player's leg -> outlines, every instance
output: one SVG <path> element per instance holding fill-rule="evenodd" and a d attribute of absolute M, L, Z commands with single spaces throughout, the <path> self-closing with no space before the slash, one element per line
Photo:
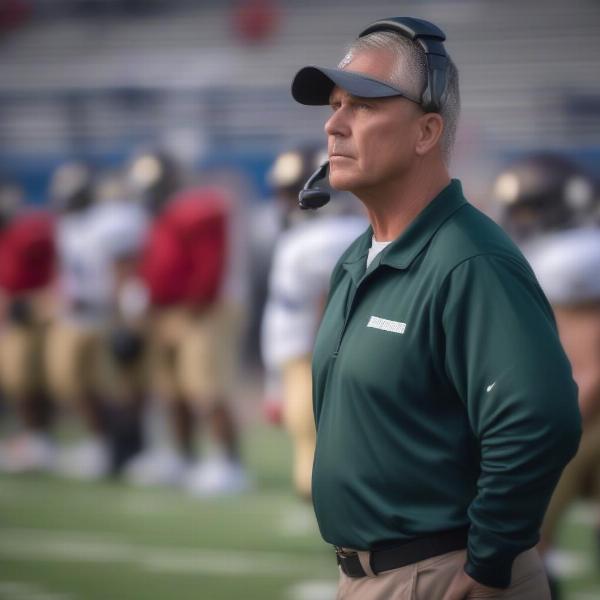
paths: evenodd
<path fill-rule="evenodd" d="M 130 460 L 124 468 L 125 477 L 131 482 L 138 485 L 180 485 L 193 456 L 195 427 L 193 412 L 183 397 L 178 385 L 175 373 L 179 341 L 185 328 L 185 320 L 179 308 L 155 310 L 150 317 L 147 334 L 147 349 L 141 371 L 141 387 L 148 389 L 148 400 L 147 407 L 159 427 L 153 427 L 148 445 L 142 453 Z"/>
<path fill-rule="evenodd" d="M 295 489 L 298 494 L 307 499 L 311 499 L 311 486 L 312 470 L 316 440 L 316 432 L 312 404 L 311 356 L 307 355 L 290 361 L 283 367 L 284 423 L 292 438 L 294 450 L 293 476 Z"/>
<path fill-rule="evenodd" d="M 53 398 L 68 409 L 74 411 L 81 423 L 83 432 L 80 441 L 66 447 L 60 454 L 58 468 L 61 473 L 68 476 L 83 479 L 94 479 L 108 475 L 110 471 L 110 454 L 108 442 L 108 415 L 106 405 L 105 391 L 98 386 L 103 339 L 101 334 L 98 330 L 59 320 L 51 327 L 45 349 L 45 361 L 49 387 Z"/>
<path fill-rule="evenodd" d="M 107 430 L 110 452 L 111 474 L 118 475 L 126 463 L 143 450 L 144 440 L 143 422 L 144 410 L 146 406 L 147 388 L 145 376 L 145 361 L 146 343 L 142 331 L 133 331 L 113 328 L 100 349 L 97 388 L 103 389 L 107 400 L 106 410 L 107 414 Z"/>
<path fill-rule="evenodd" d="M 4 396 L 15 408 L 17 421 L 22 430 L 3 444 L 0 454 L 0 468 L 12 472 L 50 469 L 54 463 L 55 451 L 49 432 L 53 412 L 53 408 L 44 386 L 41 355 L 45 326 L 34 319 L 26 323 L 10 323 L 5 327 L 0 342 L 0 383 Z"/>
<path fill-rule="evenodd" d="M 239 434 L 232 402 L 235 394 L 241 323 L 241 315 L 236 306 L 224 303 L 217 303 L 201 313 L 190 314 L 188 326 L 181 345 L 181 351 L 178 357 L 178 374 L 184 396 L 192 401 L 196 411 L 203 419 L 211 433 L 217 449 L 215 454 L 198 462 L 187 479 L 187 487 L 192 494 L 203 495 L 237 493 L 247 488 L 249 481 L 241 462 L 239 443 Z"/>

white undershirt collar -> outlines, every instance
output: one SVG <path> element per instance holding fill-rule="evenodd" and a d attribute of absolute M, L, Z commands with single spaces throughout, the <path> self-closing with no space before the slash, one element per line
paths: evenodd
<path fill-rule="evenodd" d="M 391 243 L 391 241 L 384 241 L 380 242 L 376 240 L 373 235 L 372 240 L 372 244 L 369 250 L 367 258 L 367 269 L 375 257 Z"/>

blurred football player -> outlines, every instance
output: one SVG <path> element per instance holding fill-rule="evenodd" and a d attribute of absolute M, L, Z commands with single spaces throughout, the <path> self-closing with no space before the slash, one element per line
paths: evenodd
<path fill-rule="evenodd" d="M 286 228 L 276 243 L 269 282 L 269 292 L 262 325 L 262 352 L 267 374 L 265 409 L 269 418 L 275 421 L 282 420 L 292 439 L 294 451 L 293 478 L 295 490 L 302 497 L 310 499 L 312 467 L 316 437 L 312 405 L 311 357 L 314 340 L 327 293 L 332 270 L 344 250 L 365 230 L 367 223 L 365 218 L 351 211 L 343 202 L 333 203 L 323 212 L 301 211 L 298 206 L 298 194 L 308 178 L 326 157 L 326 149 L 314 146 L 305 146 L 279 154 L 269 173 L 269 182 L 273 187 L 282 206 Z"/>
<path fill-rule="evenodd" d="M 599 221 L 600 217 L 600 207 L 594 182 L 586 171 L 562 155 L 548 152 L 530 154 L 508 166 L 497 178 L 494 185 L 493 196 L 499 207 L 501 224 L 519 244 L 526 243 L 538 235 Z"/>
<path fill-rule="evenodd" d="M 60 308 L 48 335 L 45 350 L 45 361 L 50 389 L 54 398 L 67 407 L 76 408 L 83 420 L 86 434 L 81 442 L 67 448 L 60 454 L 57 467 L 62 474 L 83 479 L 93 479 L 105 476 L 114 471 L 117 450 L 111 446 L 114 428 L 120 425 L 113 410 L 114 376 L 107 337 L 113 320 L 116 282 L 115 265 L 117 261 L 138 253 L 144 240 L 145 212 L 115 199 L 97 202 L 96 182 L 89 166 L 78 162 L 62 164 L 53 176 L 50 189 L 50 200 L 58 215 L 57 238 L 59 258 L 58 296 Z"/>
<path fill-rule="evenodd" d="M 591 497 L 594 502 L 597 538 L 600 543 L 600 515 L 599 511 L 600 489 L 600 227 L 579 228 L 553 233 L 539 239 L 526 252 L 540 283 L 553 307 L 562 343 L 572 365 L 574 377 L 579 387 L 579 403 L 583 425 L 583 434 L 578 453 L 565 470 L 551 500 L 541 531 L 541 549 L 548 557 L 548 566 L 552 575 L 552 555 L 548 553 L 552 547 L 560 519 L 575 499 L 582 497 Z"/>
<path fill-rule="evenodd" d="M 148 293 L 139 276 L 139 266 L 150 223 L 148 212 L 130 192 L 120 173 L 107 173 L 98 182 L 97 202 L 93 212 L 94 231 L 99 247 L 98 252 L 104 256 L 108 271 L 108 282 L 111 288 L 110 309 L 106 334 L 108 349 L 105 374 L 107 384 L 104 392 L 107 396 L 106 415 L 111 456 L 111 471 L 116 474 L 129 459 L 141 451 L 144 443 L 142 421 L 148 390 L 145 363 L 145 352 L 147 341 L 145 315 L 148 304 Z"/>
<path fill-rule="evenodd" d="M 0 468 L 12 472 L 50 469 L 54 463 L 55 451 L 48 434 L 52 410 L 43 375 L 41 355 L 50 312 L 50 289 L 54 272 L 55 253 L 52 217 L 44 211 L 27 208 L 23 205 L 23 192 L 17 185 L 6 181 L 0 184 L 0 383 L 3 395 L 16 407 L 19 424 L 25 429 L 0 447 Z"/>
<path fill-rule="evenodd" d="M 172 435 L 168 447 L 157 447 L 143 454 L 126 467 L 128 478 L 135 483 L 147 485 L 184 485 L 193 495 L 206 496 L 241 492 L 248 486 L 248 478 L 241 464 L 238 435 L 229 403 L 232 398 L 240 321 L 238 308 L 227 301 L 224 291 L 226 287 L 231 207 L 222 190 L 216 188 L 196 187 L 166 195 L 148 194 L 146 204 L 155 216 L 143 256 L 141 271 L 150 299 L 150 340 L 149 357 L 151 384 L 154 395 L 164 402 L 170 417 Z M 160 155 L 146 155 L 138 169 L 139 181 L 146 179 L 146 188 L 165 189 L 158 181 L 171 167 Z M 197 426 L 202 421 L 207 424 L 221 451 L 210 458 L 196 459 L 195 447 Z"/>
<path fill-rule="evenodd" d="M 574 378 L 579 387 L 579 403 L 584 431 L 577 455 L 565 469 L 550 503 L 541 532 L 540 552 L 545 555 L 554 599 L 559 595 L 551 551 L 558 523 L 571 503 L 581 496 L 592 496 L 597 512 L 600 495 L 600 275 L 600 205 L 597 187 L 593 179 L 581 168 L 560 155 L 545 153 L 530 156 L 508 168 L 496 181 L 495 194 L 502 204 L 504 225 L 519 241 L 546 295 L 553 307 L 562 344 L 572 364 Z M 596 518 L 600 525 L 600 513 Z"/>

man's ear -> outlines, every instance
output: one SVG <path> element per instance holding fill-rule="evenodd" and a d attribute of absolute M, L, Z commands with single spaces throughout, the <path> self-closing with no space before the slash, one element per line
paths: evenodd
<path fill-rule="evenodd" d="M 415 149 L 416 154 L 420 156 L 424 156 L 434 148 L 438 143 L 443 131 L 444 125 L 442 117 L 437 113 L 426 113 L 419 118 L 419 133 L 416 144 Z"/>

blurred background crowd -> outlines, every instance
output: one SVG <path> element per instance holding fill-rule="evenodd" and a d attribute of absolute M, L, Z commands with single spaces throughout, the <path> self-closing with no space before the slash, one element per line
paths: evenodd
<path fill-rule="evenodd" d="M 574 500 L 584 498 L 586 528 L 600 540 L 600 67 L 600 4 L 595 0 L 431 0 L 413 1 L 303 0 L 0 0 L 0 532 L 21 541 L 36 519 L 14 517 L 40 481 L 51 495 L 56 481 L 104 482 L 116 480 L 123 488 L 175 490 L 196 502 L 201 516 L 205 502 L 236 496 L 241 504 L 231 506 L 231 520 L 242 505 L 270 497 L 261 462 L 251 458 L 264 439 L 264 456 L 283 454 L 281 487 L 296 493 L 295 503 L 308 509 L 314 434 L 310 395 L 310 355 L 332 268 L 343 251 L 368 225 L 355 199 L 337 193 L 328 207 L 317 212 L 298 210 L 297 193 L 327 155 L 323 125 L 327 109 L 307 109 L 293 102 L 289 90 L 293 73 L 306 64 L 335 66 L 355 33 L 374 19 L 399 14 L 422 17 L 441 25 L 461 77 L 462 114 L 451 173 L 462 180 L 468 199 L 503 225 L 525 253 L 550 301 L 579 386 L 584 435 L 580 452 L 566 472 L 548 511 L 540 546 L 553 579 L 588 574 L 562 598 L 600 598 L 594 543 L 576 541 L 572 554 L 556 552 L 558 529 Z M 63 596 L 31 591 L 31 581 L 62 589 L 23 556 L 0 579 L 0 598 L 105 598 L 96 584 L 75 591 L 63 582 Z M 331 581 L 307 583 L 296 572 L 273 588 L 245 587 L 247 598 L 332 598 Z M 222 582 L 190 598 L 239 598 Z M 322 552 L 310 517 L 302 522 L 318 552 Z M 288 437 L 271 438 L 266 422 L 282 426 Z M 158 598 L 138 587 L 123 598 Z M 14 495 L 1 495 L 14 481 L 26 482 Z M 63 529 L 51 515 L 39 527 Z M 43 496 L 28 508 L 38 515 Z M 235 528 L 226 518 L 215 530 Z M 12 557 L 0 543 L 0 557 Z M 284 550 L 294 556 L 294 540 Z"/>

